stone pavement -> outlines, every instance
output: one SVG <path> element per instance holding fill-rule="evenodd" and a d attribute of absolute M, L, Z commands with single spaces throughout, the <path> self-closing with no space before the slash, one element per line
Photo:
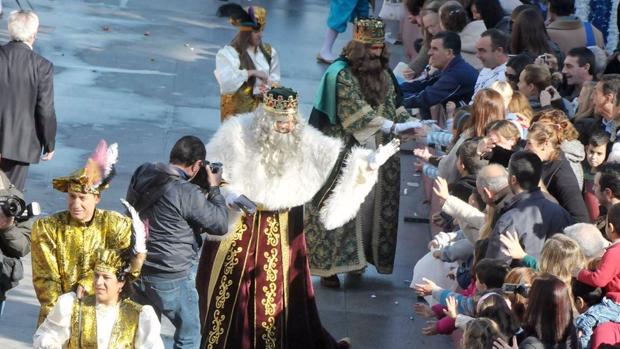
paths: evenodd
<path fill-rule="evenodd" d="M 214 16 L 215 10 L 222 2 L 214 0 L 197 1 L 135 0 L 31 0 L 42 21 L 35 49 L 55 64 L 55 101 L 59 125 L 56 156 L 52 161 L 31 167 L 27 184 L 26 199 L 40 202 L 45 215 L 65 208 L 65 197 L 51 188 L 51 179 L 81 167 L 100 138 L 120 144 L 119 172 L 110 189 L 102 195 L 101 208 L 122 210 L 117 198 L 123 197 L 131 174 L 138 165 L 147 161 L 165 161 L 171 146 L 181 135 L 194 134 L 207 141 L 219 125 L 219 90 L 213 74 L 215 53 L 234 36 L 236 31 L 226 20 Z M 315 279 L 317 300 L 324 324 L 336 338 L 350 336 L 355 348 L 366 349 L 416 348 L 429 345 L 439 348 L 450 346 L 446 338 L 430 338 L 419 335 L 424 321 L 413 316 L 411 308 L 416 296 L 408 286 L 414 262 L 424 254 L 430 234 L 426 225 L 401 223 L 395 271 L 393 275 L 377 275 L 372 267 L 359 279 L 347 278 L 341 290 L 324 290 Z M 325 67 L 316 63 L 314 58 L 322 42 L 329 0 L 259 1 L 269 12 L 264 39 L 273 44 L 281 55 L 283 84 L 299 90 L 302 102 L 301 109 L 308 116 L 317 85 Z M 9 292 L 4 314 L 0 321 L 0 348 L 30 348 L 38 311 L 38 304 L 32 287 L 30 261 L 28 257 L 24 259 L 26 276 L 18 287 Z M 403 154 L 403 187 L 409 192 L 401 197 L 401 216 L 424 211 L 419 187 L 407 186 L 420 179 L 411 175 L 413 156 Z M 5 15 L 0 21 L 0 42 L 7 42 L 7 13 L 17 5 L 11 0 L 4 0 Z M 173 328 L 164 320 L 162 335 L 170 348 Z M 350 32 L 337 39 L 336 48 L 340 49 L 350 37 Z M 393 65 L 398 62 L 402 49 L 396 45 L 393 50 Z"/>

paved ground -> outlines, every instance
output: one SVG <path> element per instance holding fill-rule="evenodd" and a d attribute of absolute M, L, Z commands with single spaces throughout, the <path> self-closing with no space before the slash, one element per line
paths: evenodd
<path fill-rule="evenodd" d="M 59 125 L 56 157 L 52 162 L 32 166 L 27 185 L 27 199 L 41 202 L 45 214 L 64 209 L 65 197 L 52 189 L 50 183 L 53 177 L 67 174 L 82 165 L 100 138 L 120 144 L 119 174 L 102 199 L 101 208 L 121 209 L 117 199 L 123 197 L 131 172 L 144 161 L 167 160 L 167 154 L 174 141 L 184 134 L 194 134 L 207 141 L 219 124 L 218 89 L 213 73 L 215 52 L 237 32 L 223 19 L 213 16 L 221 1 L 111 0 L 30 0 L 40 16 L 42 26 L 35 49 L 52 61 L 56 68 L 55 83 L 56 107 Z M 400 222 L 396 269 L 393 275 L 381 276 L 370 270 L 360 279 L 347 279 L 341 290 L 324 290 L 315 282 L 318 303 L 324 324 L 336 337 L 351 336 L 355 348 L 415 348 L 425 345 L 448 348 L 449 342 L 444 338 L 426 338 L 419 335 L 423 320 L 412 317 L 411 305 L 415 297 L 406 280 L 410 280 L 413 264 L 423 254 L 430 235 L 426 226 Z M 283 83 L 300 91 L 303 113 L 308 114 L 315 89 L 325 67 L 316 63 L 314 58 L 322 41 L 329 0 L 266 0 L 258 2 L 269 9 L 265 38 L 279 50 L 282 60 Z M 26 275 L 20 286 L 10 292 L 4 315 L 0 320 L 0 348 L 30 348 L 38 309 L 31 282 L 30 260 L 25 258 Z M 403 186 L 409 192 L 401 198 L 401 216 L 423 211 L 420 189 L 406 184 L 420 179 L 411 175 L 412 161 L 411 156 L 403 156 Z M 7 41 L 6 14 L 0 22 L 0 42 Z M 169 348 L 172 328 L 164 321 L 163 334 Z M 350 37 L 350 33 L 340 37 L 336 45 L 339 50 Z M 395 65 L 403 50 L 398 46 L 393 48 Z M 16 5 L 10 0 L 4 0 L 6 13 Z"/>

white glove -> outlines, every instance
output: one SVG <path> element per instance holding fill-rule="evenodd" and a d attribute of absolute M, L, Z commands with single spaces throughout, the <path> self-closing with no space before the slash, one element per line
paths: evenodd
<path fill-rule="evenodd" d="M 410 129 L 422 127 L 422 123 L 418 121 L 406 121 L 408 122 L 401 123 L 397 123 L 394 130 L 395 134 L 399 134 L 402 132 Z"/>
<path fill-rule="evenodd" d="M 382 125 L 381 128 L 381 130 L 382 132 L 387 134 L 390 133 L 391 129 L 394 124 L 394 122 L 390 120 L 385 120 Z"/>
<path fill-rule="evenodd" d="M 391 141 L 385 145 L 380 145 L 374 152 L 370 154 L 368 158 L 369 168 L 372 170 L 376 170 L 382 165 L 393 155 L 399 151 L 400 147 L 400 141 L 396 138 Z"/>
<path fill-rule="evenodd" d="M 147 252 L 146 245 L 146 241 L 148 233 L 147 229 L 144 223 L 140 218 L 135 208 L 124 199 L 120 199 L 121 202 L 126 208 L 129 212 L 131 216 L 132 224 L 132 237 L 134 241 L 133 252 L 134 254 L 145 253 Z"/>
<path fill-rule="evenodd" d="M 234 192 L 230 192 L 226 195 L 225 199 L 226 205 L 230 208 L 239 210 L 239 208 L 236 204 L 235 201 L 240 195 Z"/>

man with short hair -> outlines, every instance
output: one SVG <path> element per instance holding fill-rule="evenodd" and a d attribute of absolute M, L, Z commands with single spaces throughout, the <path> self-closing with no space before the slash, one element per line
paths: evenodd
<path fill-rule="evenodd" d="M 562 96 L 571 102 L 579 96 L 581 89 L 585 83 L 594 80 L 596 66 L 596 62 L 594 54 L 591 50 L 585 47 L 576 47 L 569 50 L 564 61 L 562 72 L 567 88 L 565 91 L 561 91 Z"/>
<path fill-rule="evenodd" d="M 620 163 L 615 163 L 607 162 L 600 166 L 594 178 L 594 192 L 601 206 L 602 206 L 607 210 L 611 208 L 614 204 L 620 203 Z"/>
<path fill-rule="evenodd" d="M 44 160 L 51 160 L 54 155 L 56 130 L 56 119 L 53 92 L 53 64 L 33 51 L 40 21 L 33 11 L 15 11 L 10 14 L 8 21 L 8 30 L 11 41 L 0 48 L 0 89 L 2 96 L 0 100 L 0 169 L 6 173 L 10 180 L 20 191 L 24 190 L 29 165 Z"/>
<path fill-rule="evenodd" d="M 138 227 L 139 222 L 114 211 L 97 209 L 101 192 L 107 189 L 113 176 L 117 153 L 115 143 L 109 149 L 105 141 L 101 141 L 93 154 L 88 160 L 86 166 L 74 172 L 70 175 L 53 179 L 52 184 L 54 189 L 67 194 L 67 209 L 36 221 L 32 230 L 32 273 L 34 289 L 41 306 L 37 324 L 41 324 L 56 303 L 59 296 L 75 290 L 79 297 L 93 294 L 92 268 L 96 255 L 96 250 L 101 248 L 126 249 L 132 240 L 132 230 L 143 233 L 144 227 Z M 137 244 L 133 252 L 136 265 L 134 276 L 136 276 L 147 253 L 144 244 Z"/>
<path fill-rule="evenodd" d="M 567 54 L 571 49 L 577 47 L 598 46 L 604 49 L 605 45 L 603 35 L 598 29 L 588 22 L 584 22 L 578 17 L 574 15 L 575 11 L 575 0 L 549 0 L 549 22 L 547 26 L 547 32 L 551 40 L 559 46 L 563 54 Z"/>
<path fill-rule="evenodd" d="M 464 105 L 471 100 L 478 75 L 477 71 L 461 57 L 461 44 L 460 37 L 455 32 L 439 32 L 433 38 L 430 44 L 429 55 L 429 64 L 440 71 L 420 80 L 402 83 L 401 88 L 404 94 L 404 105 L 409 108 L 420 108 L 423 114 L 427 114 L 430 107 L 439 104 L 445 104 L 451 101 L 458 105 Z"/>
<path fill-rule="evenodd" d="M 506 72 L 506 64 L 509 58 L 508 56 L 510 39 L 508 35 L 497 29 L 489 29 L 481 34 L 480 38 L 476 43 L 477 56 L 485 67 L 480 72 L 475 85 L 473 97 L 480 90 L 484 88 L 488 88 L 496 81 L 506 81 L 505 70 Z"/>
<path fill-rule="evenodd" d="M 494 225 L 490 235 L 486 258 L 511 258 L 502 252 L 500 238 L 501 234 L 508 232 L 517 234 L 527 254 L 538 259 L 545 240 L 556 233 L 561 232 L 563 228 L 574 223 L 573 219 L 567 211 L 556 203 L 548 200 L 538 186 L 542 175 L 542 162 L 536 154 L 528 151 L 519 151 L 512 155 L 508 167 L 509 178 L 508 182 L 514 197 L 499 211 L 500 217 Z"/>
<path fill-rule="evenodd" d="M 585 146 L 591 135 L 597 131 L 604 131 L 609 137 L 611 142 L 615 142 L 618 136 L 618 129 L 620 125 L 616 119 L 616 98 L 620 91 L 620 74 L 607 74 L 602 76 L 596 85 L 592 96 L 595 118 L 588 118 L 581 122 L 575 125 L 580 134 L 580 140 Z"/>
<path fill-rule="evenodd" d="M 213 172 L 210 166 L 205 165 L 206 153 L 205 144 L 196 136 L 184 136 L 175 143 L 170 152 L 169 163 L 147 163 L 140 166 L 133 174 L 127 193 L 127 201 L 133 204 L 143 219 L 147 219 L 149 223 L 149 238 L 147 245 L 149 251 L 139 280 L 136 281 L 136 291 L 135 300 L 142 304 L 152 305 L 157 313 L 165 315 L 175 327 L 174 348 L 196 348 L 200 342 L 200 320 L 198 310 L 198 295 L 195 285 L 196 267 L 202 240 L 201 234 L 204 230 L 212 235 L 221 236 L 227 232 L 228 214 L 225 200 L 219 190 L 221 171 Z M 208 188 L 202 188 L 190 181 L 202 170 L 206 171 Z"/>

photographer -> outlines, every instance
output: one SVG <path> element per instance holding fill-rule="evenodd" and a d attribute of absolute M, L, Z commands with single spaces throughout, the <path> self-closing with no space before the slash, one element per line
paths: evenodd
<path fill-rule="evenodd" d="M 197 261 L 197 253 L 202 244 L 201 232 L 205 231 L 214 235 L 224 235 L 227 231 L 228 214 L 225 200 L 219 190 L 222 170 L 212 172 L 211 166 L 205 166 L 206 151 L 203 142 L 195 136 L 185 136 L 178 140 L 171 150 L 169 164 L 157 163 L 147 163 L 140 166 L 133 175 L 127 194 L 127 199 L 138 211 L 142 219 L 147 219 L 149 227 L 149 238 L 147 242 L 148 255 L 137 284 L 136 301 L 153 306 L 158 314 L 164 314 L 175 326 L 175 348 L 197 348 L 200 342 L 200 322 L 198 312 L 198 296 L 195 284 L 195 268 Z M 207 173 L 208 189 L 190 182 L 202 169 Z"/>
<path fill-rule="evenodd" d="M 16 217 L 10 215 L 7 201 L 8 199 L 19 198 L 23 204 L 23 194 L 11 185 L 6 175 L 0 170 L 0 260 L 1 264 L 0 277 L 0 317 L 2 313 L 6 297 L 5 293 L 12 288 L 16 287 L 19 280 L 23 278 L 23 266 L 20 258 L 24 256 L 30 252 L 30 237 L 32 225 L 32 218 L 25 221 L 16 220 Z"/>

